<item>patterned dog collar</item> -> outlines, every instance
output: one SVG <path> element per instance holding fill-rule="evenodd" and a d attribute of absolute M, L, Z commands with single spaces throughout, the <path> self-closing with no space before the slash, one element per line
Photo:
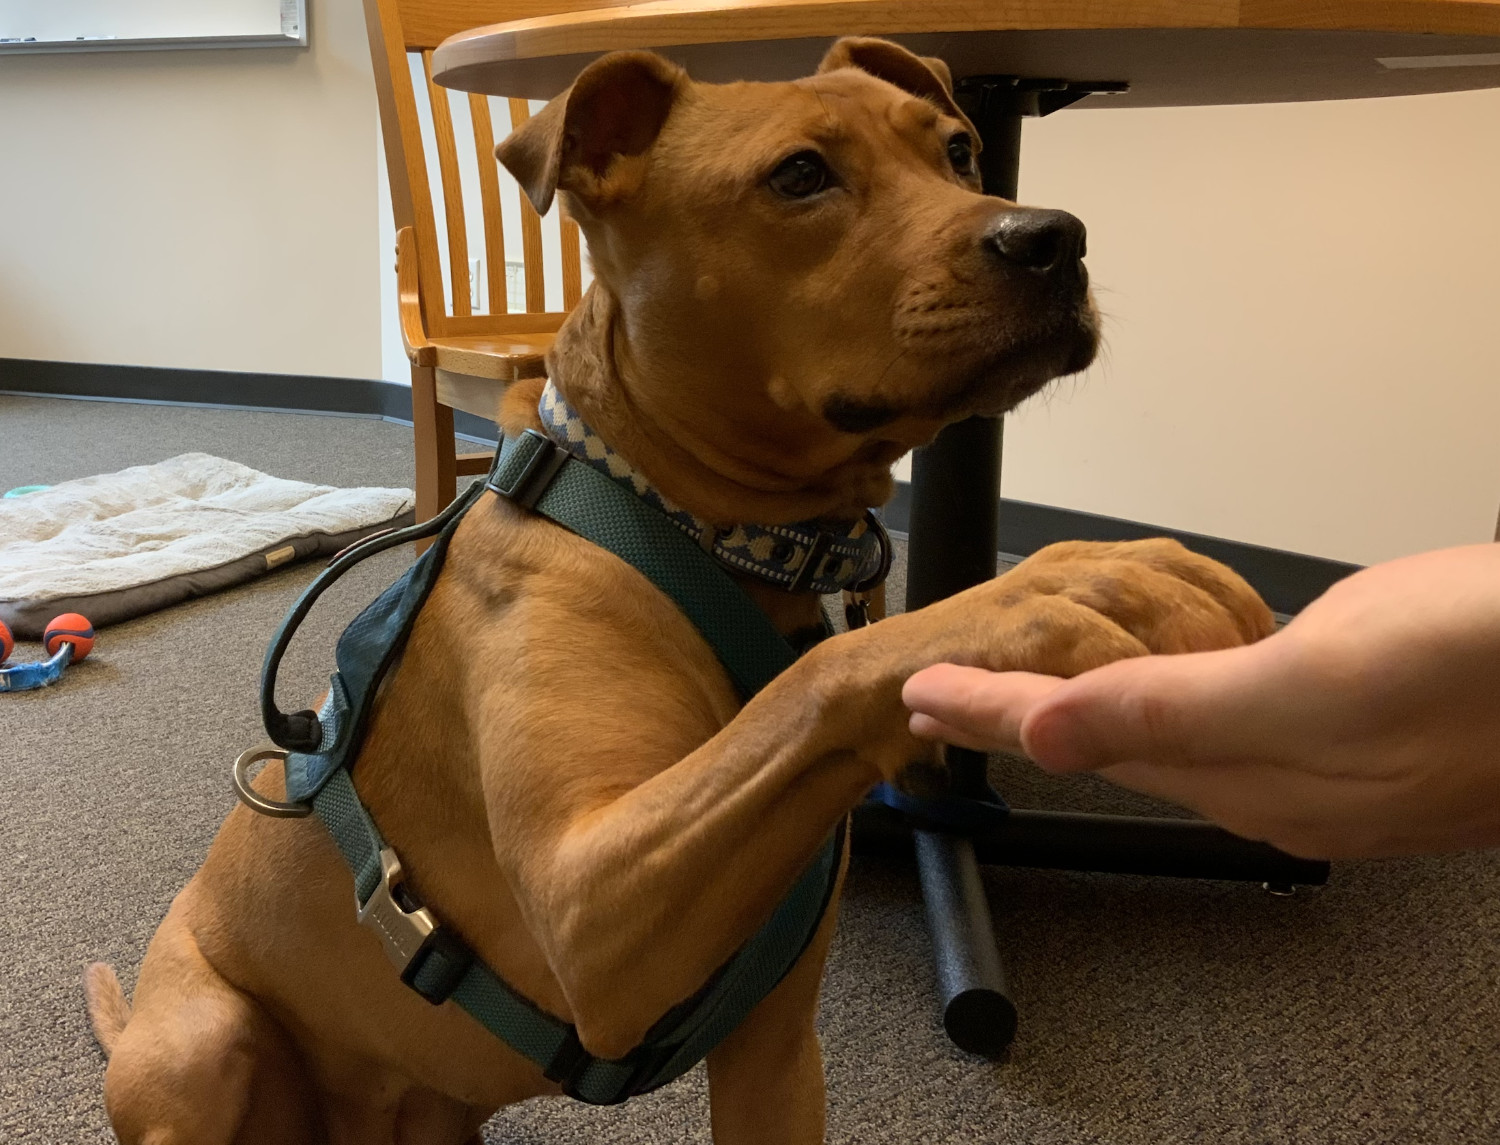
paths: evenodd
<path fill-rule="evenodd" d="M 780 525 L 737 525 L 727 528 L 716 527 L 677 506 L 661 495 L 633 465 L 602 441 L 549 380 L 538 407 L 546 434 L 572 455 L 609 475 L 660 511 L 714 557 L 734 571 L 748 573 L 790 591 L 809 591 L 827 595 L 843 590 L 866 591 L 881 583 L 890 569 L 891 547 L 886 530 L 872 510 L 847 530 L 832 531 L 817 521 Z"/>

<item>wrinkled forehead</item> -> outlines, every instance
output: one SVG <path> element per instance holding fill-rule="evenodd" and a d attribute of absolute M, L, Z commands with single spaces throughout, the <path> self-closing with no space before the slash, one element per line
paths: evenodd
<path fill-rule="evenodd" d="M 961 124 L 930 101 L 856 69 L 843 69 L 786 83 L 693 84 L 692 94 L 675 109 L 660 140 L 671 151 L 683 151 L 719 169 L 742 171 L 748 165 L 773 163 L 799 147 L 844 151 L 931 152 L 935 136 L 951 133 Z"/>

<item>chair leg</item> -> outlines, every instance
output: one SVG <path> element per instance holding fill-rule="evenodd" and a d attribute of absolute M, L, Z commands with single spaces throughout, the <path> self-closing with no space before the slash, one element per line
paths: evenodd
<path fill-rule="evenodd" d="M 416 500 L 415 515 L 418 522 L 433 518 L 455 498 L 457 490 L 457 467 L 452 408 L 437 402 L 435 368 L 412 365 L 412 414 L 414 433 L 416 480 Z"/>

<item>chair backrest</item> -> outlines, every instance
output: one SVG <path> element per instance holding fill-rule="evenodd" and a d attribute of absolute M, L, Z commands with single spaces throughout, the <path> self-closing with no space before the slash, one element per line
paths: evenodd
<path fill-rule="evenodd" d="M 554 331 L 582 294 L 583 272 L 578 229 L 559 209 L 543 221 L 494 158 L 497 117 L 503 127 L 517 128 L 531 116 L 528 101 L 452 92 L 431 82 L 431 51 L 447 36 L 481 25 L 610 4 L 605 0 L 364 0 L 396 229 L 413 228 L 426 335 L 430 336 Z M 437 182 L 430 178 L 429 154 L 436 154 Z M 442 204 L 442 232 L 433 205 L 439 196 Z"/>

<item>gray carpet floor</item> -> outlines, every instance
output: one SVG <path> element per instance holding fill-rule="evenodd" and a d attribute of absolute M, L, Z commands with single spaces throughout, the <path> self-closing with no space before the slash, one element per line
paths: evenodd
<path fill-rule="evenodd" d="M 1242 885 L 1000 869 L 986 875 L 991 907 L 1022 1016 L 1020 1034 L 1004 1063 L 976 1061 L 948 1045 L 934 1015 L 930 954 L 914 877 L 904 864 L 861 862 L 852 873 L 820 1014 L 829 1080 L 829 1140 L 841 1143 L 1025 1142 L 1046 1145 L 1500 1142 L 1500 856 L 1468 856 L 1339 866 L 1328 888 L 1283 900 Z M 94 655 L 47 691 L 0 696 L 0 1140 L 10 1145 L 110 1141 L 99 1095 L 103 1060 L 88 1031 L 78 974 L 89 959 L 113 960 L 129 989 L 146 944 L 172 896 L 198 866 L 229 803 L 228 763 L 260 738 L 254 686 L 271 629 L 316 568 L 301 565 L 222 594 L 103 630 Z M 0 396 L 0 488 L 64 480 L 203 449 L 285 477 L 347 485 L 410 485 L 410 430 L 377 421 Z M 706 1142 L 706 1091 L 698 1073 L 651 1097 L 608 1111 L 543 1100 L 501 1112 L 487 1132 L 490 1145 Z M 314 697 L 325 676 L 328 647 L 344 622 L 404 565 L 399 551 L 366 563 L 314 617 L 283 672 L 283 697 Z M 1018 805 L 1138 812 L 1144 803 L 1092 781 L 1045 781 L 1013 763 L 995 777 Z"/>

